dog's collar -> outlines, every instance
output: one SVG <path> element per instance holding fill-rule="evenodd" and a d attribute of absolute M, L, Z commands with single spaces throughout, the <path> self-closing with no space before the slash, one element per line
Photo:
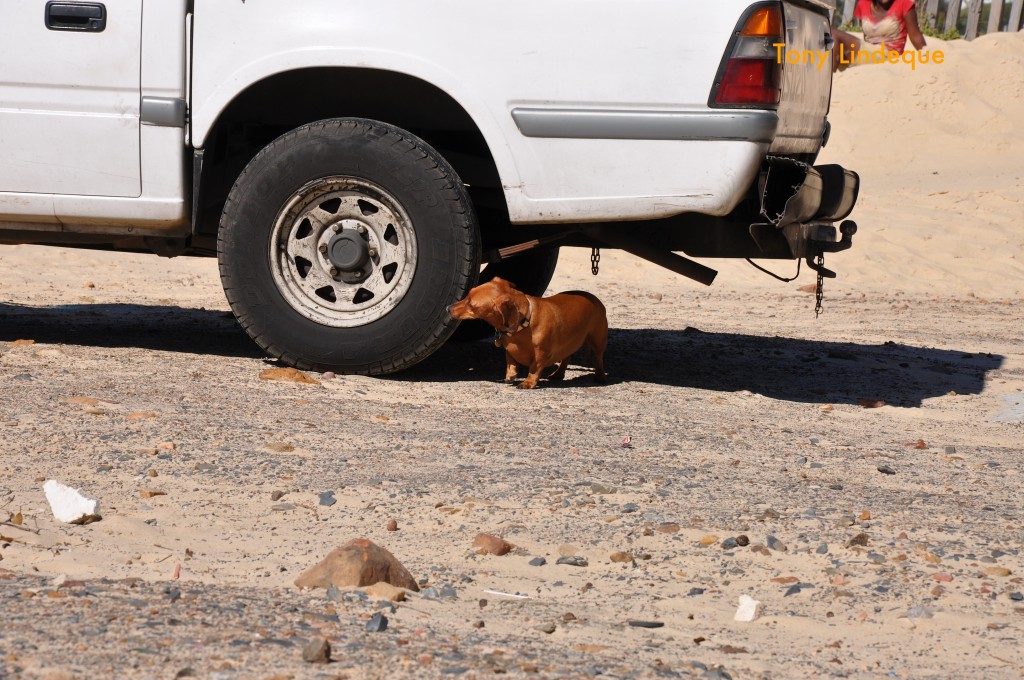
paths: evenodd
<path fill-rule="evenodd" d="M 528 309 L 526 315 L 515 329 L 505 330 L 495 329 L 495 345 L 501 348 L 501 341 L 529 327 L 530 327 L 533 309 L 532 300 L 527 295 Z"/>

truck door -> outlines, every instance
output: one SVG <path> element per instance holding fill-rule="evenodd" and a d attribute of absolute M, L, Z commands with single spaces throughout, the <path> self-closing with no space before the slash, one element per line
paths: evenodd
<path fill-rule="evenodd" d="M 4 15 L 0 23 L 0 192 L 97 196 L 136 197 L 141 195 L 140 160 L 140 84 L 142 0 L 65 1 L 15 0 L 4 3 Z"/>

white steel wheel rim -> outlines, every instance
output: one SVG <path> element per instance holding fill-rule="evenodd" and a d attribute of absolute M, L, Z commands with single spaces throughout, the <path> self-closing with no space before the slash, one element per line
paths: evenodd
<path fill-rule="evenodd" d="M 379 320 L 395 308 L 408 292 L 416 269 L 417 247 L 411 219 L 394 196 L 372 181 L 346 176 L 332 176 L 310 182 L 294 193 L 277 216 L 270 242 L 270 265 L 275 284 L 289 305 L 306 318 L 329 327 L 357 327 Z"/>

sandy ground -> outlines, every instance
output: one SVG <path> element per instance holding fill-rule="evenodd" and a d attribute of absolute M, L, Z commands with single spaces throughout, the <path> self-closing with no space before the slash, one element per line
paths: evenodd
<path fill-rule="evenodd" d="M 589 252 L 566 252 L 551 289 L 588 288 L 605 301 L 613 328 L 607 360 L 611 384 L 599 387 L 581 366 L 562 384 L 524 393 L 502 385 L 503 357 L 489 342 L 447 346 L 415 369 L 389 378 L 344 377 L 309 386 L 258 380 L 266 362 L 228 314 L 213 262 L 18 246 L 0 251 L 0 520 L 21 512 L 21 526 L 0 525 L 0 677 L 171 677 L 186 667 L 202 678 L 513 674 L 714 677 L 1021 677 L 1024 569 L 1019 457 L 1024 450 L 1024 352 L 1020 344 L 1024 200 L 1024 34 L 947 44 L 947 66 L 908 72 L 885 66 L 852 69 L 836 77 L 832 142 L 821 159 L 858 169 L 864 178 L 854 250 L 828 258 L 841 277 L 826 284 L 825 313 L 815 321 L 809 274 L 783 285 L 738 262 L 721 263 L 720 281 L 710 290 L 618 253 L 605 253 L 599 278 L 589 275 Z M 362 631 L 373 604 L 294 592 L 293 579 L 333 548 L 362 535 L 390 549 L 424 585 L 455 588 L 455 596 L 399 604 L 385 633 Z M 55 522 L 41 490 L 43 479 L 59 479 L 101 500 L 103 520 L 75 528 Z M 316 631 L 346 645 L 344 658 L 325 669 L 302 664 L 301 643 Z M 479 531 L 500 534 L 518 548 L 504 557 L 476 555 L 471 542 Z M 760 619 L 745 624 L 732 620 L 741 594 L 763 602 Z M 79 583 L 68 598 L 46 596 L 61 575 Z M 118 613 L 129 601 L 153 602 L 131 617 Z M 162 639 L 153 654 L 137 652 L 147 634 Z M 555 564 L 564 555 L 584 556 L 584 568 Z M 134 600 L 116 594 L 143 578 Z M 247 602 L 268 618 L 238 616 Z M 319 505 L 324 491 L 335 492 L 335 505 Z M 168 586 L 191 595 L 172 602 Z M 104 632 L 82 643 L 83 628 Z"/>

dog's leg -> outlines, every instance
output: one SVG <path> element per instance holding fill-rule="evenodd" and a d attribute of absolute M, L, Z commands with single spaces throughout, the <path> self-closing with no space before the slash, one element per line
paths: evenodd
<path fill-rule="evenodd" d="M 518 371 L 518 367 L 517 363 L 509 352 L 506 351 L 506 367 L 505 382 L 510 383 L 514 381 L 517 377 Z"/>
<path fill-rule="evenodd" d="M 530 365 L 528 375 L 517 387 L 520 389 L 532 389 L 536 388 L 542 372 L 544 368 L 550 364 L 550 358 L 545 354 L 535 353 L 533 360 Z"/>
<path fill-rule="evenodd" d="M 567 357 L 557 366 L 556 370 L 549 375 L 546 379 L 553 381 L 560 381 L 564 380 L 567 367 L 569 363 L 569 358 Z"/>
<path fill-rule="evenodd" d="M 595 377 L 597 381 L 603 384 L 607 382 L 607 376 L 605 372 L 603 358 L 607 342 L 607 327 L 602 330 L 600 329 L 595 333 L 588 336 L 586 343 L 592 353 L 595 370 Z"/>

